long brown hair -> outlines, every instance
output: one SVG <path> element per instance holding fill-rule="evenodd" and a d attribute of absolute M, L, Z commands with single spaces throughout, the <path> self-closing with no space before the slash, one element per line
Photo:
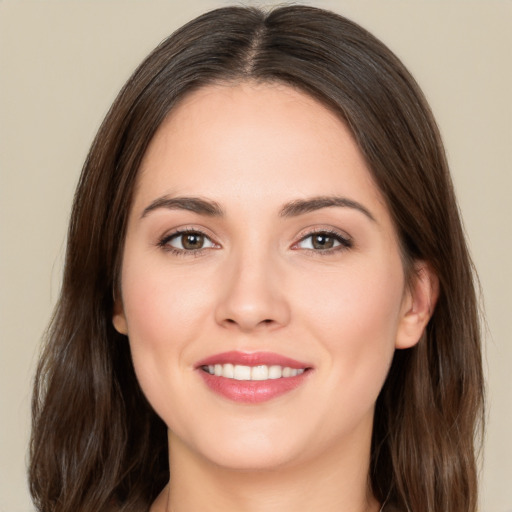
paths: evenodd
<path fill-rule="evenodd" d="M 482 417 L 483 388 L 477 304 L 473 275 L 446 160 L 436 123 L 420 90 L 400 61 L 377 39 L 357 25 L 331 12 L 304 6 L 288 6 L 264 12 L 254 8 L 233 7 L 214 10 L 188 23 L 157 47 L 128 80 L 103 122 L 86 160 L 74 200 L 61 295 L 46 336 L 46 342 L 35 380 L 30 472 L 30 488 L 38 510 L 46 512 L 134 511 L 147 510 L 168 479 L 166 426 L 147 403 L 136 380 L 126 339 L 112 327 L 113 294 L 117 285 L 127 218 L 139 165 L 152 136 L 177 101 L 190 91 L 211 83 L 249 80 L 286 83 L 315 97 L 347 122 L 388 205 L 400 240 L 405 262 L 424 259 L 438 276 L 441 296 L 421 342 L 413 348 L 397 351 L 376 406 L 372 444 L 370 486 L 377 499 L 405 512 L 445 511 L 475 512 L 477 501 L 475 443 Z"/>

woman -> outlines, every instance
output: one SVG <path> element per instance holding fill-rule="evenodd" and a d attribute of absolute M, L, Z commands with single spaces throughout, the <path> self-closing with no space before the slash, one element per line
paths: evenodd
<path fill-rule="evenodd" d="M 145 60 L 118 96 L 92 145 L 76 194 L 69 232 L 63 288 L 36 378 L 30 478 L 34 500 L 41 511 L 314 510 L 475 512 L 477 499 L 474 442 L 482 407 L 482 377 L 478 319 L 471 267 L 439 133 L 422 93 L 398 59 L 369 33 L 338 15 L 311 7 L 289 6 L 265 13 L 253 8 L 224 8 L 205 14 L 178 30 Z"/>

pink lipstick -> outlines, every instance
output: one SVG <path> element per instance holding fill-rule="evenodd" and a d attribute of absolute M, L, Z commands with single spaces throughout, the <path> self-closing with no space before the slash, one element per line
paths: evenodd
<path fill-rule="evenodd" d="M 206 384 L 212 391 L 226 398 L 236 402 L 256 404 L 267 401 L 291 391 L 301 385 L 307 378 L 311 368 L 309 364 L 277 354 L 268 352 L 255 352 L 253 353 L 233 351 L 214 355 L 198 362 L 196 368 Z"/>

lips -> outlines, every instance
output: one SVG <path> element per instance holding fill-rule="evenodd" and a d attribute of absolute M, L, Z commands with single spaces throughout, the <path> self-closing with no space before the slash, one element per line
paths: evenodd
<path fill-rule="evenodd" d="M 305 382 L 311 369 L 311 365 L 278 354 L 267 352 L 258 352 L 252 353 L 234 351 L 217 354 L 197 362 L 196 369 L 210 390 L 232 401 L 253 404 L 267 401 L 289 392 L 295 389 Z"/>

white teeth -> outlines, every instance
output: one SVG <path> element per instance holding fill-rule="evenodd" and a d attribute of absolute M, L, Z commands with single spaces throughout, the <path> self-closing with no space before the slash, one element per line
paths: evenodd
<path fill-rule="evenodd" d="M 235 367 L 231 364 L 224 364 L 223 367 L 222 375 L 225 377 L 230 378 L 236 378 L 235 373 Z"/>
<path fill-rule="evenodd" d="M 237 365 L 235 365 L 234 370 L 234 379 L 237 380 L 251 380 L 251 367 L 247 366 Z"/>
<path fill-rule="evenodd" d="M 283 375 L 283 370 L 281 366 L 274 365 L 269 367 L 269 373 L 268 375 L 269 379 L 277 379 L 282 377 Z"/>
<path fill-rule="evenodd" d="M 268 367 L 264 365 L 262 365 L 258 366 L 252 367 L 251 374 L 251 380 L 267 380 L 268 378 Z"/>
<path fill-rule="evenodd" d="M 212 375 L 244 381 L 260 381 L 270 379 L 275 379 L 293 377 L 302 374 L 305 370 L 304 368 L 300 369 L 296 369 L 289 367 L 284 367 L 277 365 L 268 366 L 264 365 L 252 366 L 228 364 L 219 364 L 204 366 L 202 369 Z"/>
<path fill-rule="evenodd" d="M 284 368 L 283 369 L 283 377 L 292 377 L 300 374 L 304 372 L 304 369 L 295 369 L 286 367 Z"/>

